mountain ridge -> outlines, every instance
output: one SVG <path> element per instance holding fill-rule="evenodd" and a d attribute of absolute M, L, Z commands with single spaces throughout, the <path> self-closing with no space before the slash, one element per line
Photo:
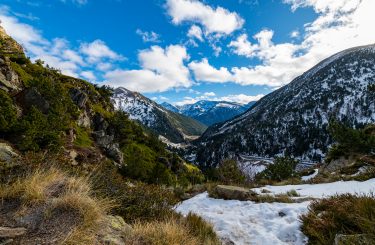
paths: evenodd
<path fill-rule="evenodd" d="M 165 102 L 160 105 L 165 108 L 195 119 L 208 126 L 218 123 L 226 121 L 244 112 L 250 108 L 255 102 L 250 102 L 247 104 L 242 104 L 234 102 L 222 101 L 216 101 L 202 100 L 192 104 L 188 104 L 180 106 L 176 106 Z"/>
<path fill-rule="evenodd" d="M 130 119 L 138 121 L 145 126 L 150 129 L 155 133 L 167 139 L 173 143 L 182 143 L 198 137 L 202 134 L 207 127 L 201 123 L 193 119 L 166 109 L 150 99 L 137 92 L 133 92 L 121 87 L 114 90 L 114 93 L 112 97 L 112 101 L 116 109 L 124 111 L 128 114 Z"/>
<path fill-rule="evenodd" d="M 251 109 L 229 121 L 209 127 L 198 141 L 198 149 L 197 161 L 205 165 L 211 160 L 214 166 L 223 159 L 229 157 L 235 157 L 239 154 L 270 156 L 281 154 L 287 154 L 311 160 L 321 160 L 332 141 L 327 132 L 327 127 L 330 120 L 335 119 L 346 123 L 353 127 L 358 127 L 375 121 L 375 114 L 374 95 L 367 93 L 367 88 L 375 79 L 375 44 L 344 50 L 326 59 L 296 78 L 290 83 L 259 100 Z"/>

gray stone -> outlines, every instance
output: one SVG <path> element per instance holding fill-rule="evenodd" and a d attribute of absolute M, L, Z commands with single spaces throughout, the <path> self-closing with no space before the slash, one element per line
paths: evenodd
<path fill-rule="evenodd" d="M 76 105 L 81 109 L 85 107 L 87 102 L 89 98 L 87 94 L 78 89 L 74 88 L 69 91 L 69 93 L 71 98 Z"/>
<path fill-rule="evenodd" d="M 114 216 L 108 215 L 105 221 L 104 222 L 103 227 L 100 231 L 99 236 L 99 240 L 100 244 L 117 245 L 125 245 L 124 238 L 124 237 L 128 235 L 132 232 L 132 228 L 130 225 L 126 224 L 123 218 L 119 216 Z"/>
<path fill-rule="evenodd" d="M 0 161 L 7 162 L 9 162 L 13 160 L 19 156 L 9 144 L 0 142 Z"/>

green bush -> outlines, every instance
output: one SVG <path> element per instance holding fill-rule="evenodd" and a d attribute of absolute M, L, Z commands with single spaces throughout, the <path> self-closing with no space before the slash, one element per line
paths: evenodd
<path fill-rule="evenodd" d="M 369 125 L 362 129 L 353 129 L 346 126 L 345 125 L 335 121 L 331 121 L 329 127 L 329 131 L 333 138 L 336 143 L 330 150 L 327 157 L 326 161 L 330 161 L 338 158 L 342 156 L 347 157 L 354 153 L 367 154 L 373 152 L 375 149 L 375 136 L 373 132 L 375 131 L 375 125 Z"/>
<path fill-rule="evenodd" d="M 48 115 L 50 116 L 44 114 L 34 107 L 32 107 L 29 111 L 16 126 L 16 132 L 21 136 L 17 142 L 16 142 L 19 148 L 24 151 L 29 150 L 37 151 L 45 148 L 52 149 L 56 149 L 61 143 L 61 138 L 60 136 L 61 132 L 60 127 L 56 124 L 60 120 L 53 115 Z"/>
<path fill-rule="evenodd" d="M 13 102 L 11 98 L 2 90 L 0 90 L 0 133 L 8 132 L 13 126 L 15 123 L 17 119 L 16 109 L 13 105 Z"/>
<path fill-rule="evenodd" d="M 284 180 L 298 176 L 298 175 L 295 170 L 296 167 L 298 163 L 299 162 L 294 159 L 289 157 L 276 157 L 273 164 L 268 165 L 266 169 L 262 172 L 258 174 L 257 173 L 256 179 L 260 180 L 263 179 L 276 181 L 280 181 Z"/>
<path fill-rule="evenodd" d="M 217 170 L 217 174 L 219 181 L 225 184 L 235 184 L 240 185 L 244 184 L 246 179 L 244 175 L 240 169 L 236 161 L 228 159 L 225 159 L 219 166 Z"/>
<path fill-rule="evenodd" d="M 375 244 L 375 198 L 373 195 L 367 196 L 356 196 L 348 194 L 336 196 L 325 199 L 313 201 L 309 207 L 309 212 L 301 217 L 303 233 L 309 238 L 309 244 L 334 244 L 336 234 L 344 234 L 348 235 L 357 234 L 364 234 L 369 236 L 371 240 L 370 244 Z"/>
<path fill-rule="evenodd" d="M 88 129 L 87 128 L 77 127 L 76 130 L 76 138 L 74 142 L 75 145 L 77 146 L 84 147 L 88 147 L 92 146 L 93 142 L 91 138 L 90 137 L 90 133 Z"/>

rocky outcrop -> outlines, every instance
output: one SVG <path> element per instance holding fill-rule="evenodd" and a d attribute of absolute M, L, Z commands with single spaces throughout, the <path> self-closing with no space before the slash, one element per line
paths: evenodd
<path fill-rule="evenodd" d="M 123 154 L 119 148 L 119 144 L 114 142 L 114 136 L 112 135 L 107 135 L 105 131 L 103 130 L 99 130 L 101 131 L 97 131 L 92 134 L 98 146 L 102 148 L 107 156 L 113 159 L 118 165 L 122 166 L 124 163 L 124 159 Z"/>
<path fill-rule="evenodd" d="M 9 60 L 7 57 L 0 57 L 0 89 L 5 90 L 3 91 L 14 93 L 20 91 L 22 87 L 22 83 L 17 73 L 12 69 L 10 65 Z"/>
<path fill-rule="evenodd" d="M 71 98 L 74 103 L 81 109 L 85 107 L 87 102 L 89 98 L 87 94 L 80 90 L 75 88 L 71 88 L 69 92 Z"/>
<path fill-rule="evenodd" d="M 49 102 L 45 99 L 43 97 L 36 88 L 32 87 L 27 89 L 26 89 L 17 95 L 17 99 L 19 103 L 23 105 L 24 108 L 29 109 L 33 106 L 40 110 L 40 111 L 44 113 L 48 113 L 50 106 Z"/>

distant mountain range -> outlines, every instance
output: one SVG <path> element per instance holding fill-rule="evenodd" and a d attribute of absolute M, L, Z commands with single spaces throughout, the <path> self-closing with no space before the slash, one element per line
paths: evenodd
<path fill-rule="evenodd" d="M 184 115 L 195 119 L 204 124 L 208 126 L 218 123 L 226 121 L 234 117 L 243 113 L 249 109 L 256 102 L 251 102 L 245 105 L 237 103 L 224 101 L 211 101 L 203 100 L 197 102 L 193 104 L 188 104 L 181 106 L 175 106 L 165 102 L 160 105 L 165 108 L 176 113 L 179 113 Z"/>
<path fill-rule="evenodd" d="M 214 125 L 208 129 L 200 139 L 197 145 L 197 162 L 206 166 L 216 165 L 225 158 L 236 158 L 241 155 L 274 156 L 280 154 L 284 154 L 307 159 L 319 161 L 323 158 L 332 140 L 327 130 L 330 120 L 334 119 L 346 123 L 349 127 L 357 128 L 367 124 L 375 122 L 375 93 L 369 91 L 367 86 L 375 84 L 375 45 L 369 45 L 345 50 L 323 61 L 285 86 L 264 97 L 243 114 L 223 123 Z"/>
<path fill-rule="evenodd" d="M 127 113 L 130 119 L 138 121 L 143 125 L 151 130 L 158 135 L 162 136 L 169 141 L 173 143 L 181 143 L 199 137 L 205 130 L 207 126 L 194 119 L 177 113 L 167 109 L 159 105 L 155 102 L 142 95 L 139 93 L 130 91 L 124 88 L 117 88 L 114 92 L 112 99 L 115 108 L 123 111 Z"/>

